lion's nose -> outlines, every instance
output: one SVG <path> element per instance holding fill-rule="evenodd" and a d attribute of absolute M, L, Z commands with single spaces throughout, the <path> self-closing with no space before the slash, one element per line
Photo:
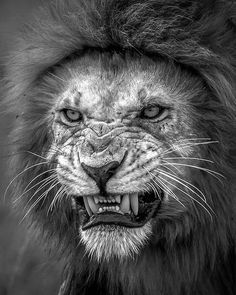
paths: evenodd
<path fill-rule="evenodd" d="M 100 189 L 102 194 L 103 191 L 104 193 L 106 183 L 115 173 L 120 164 L 118 161 L 113 161 L 101 167 L 93 167 L 89 166 L 84 163 L 81 163 L 81 165 L 85 171 L 96 183 Z"/>

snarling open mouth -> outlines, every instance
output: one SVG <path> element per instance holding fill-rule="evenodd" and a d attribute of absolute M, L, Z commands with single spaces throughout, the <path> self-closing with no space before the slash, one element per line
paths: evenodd
<path fill-rule="evenodd" d="M 92 227 L 97 226 L 101 224 L 111 224 L 128 227 L 141 227 L 156 214 L 160 205 L 162 199 L 164 195 L 164 192 L 160 190 L 158 196 L 152 192 L 149 193 L 145 192 L 133 193 L 121 195 L 93 196 L 74 197 L 76 202 L 77 207 L 80 212 L 82 216 L 82 230 L 86 230 Z"/>

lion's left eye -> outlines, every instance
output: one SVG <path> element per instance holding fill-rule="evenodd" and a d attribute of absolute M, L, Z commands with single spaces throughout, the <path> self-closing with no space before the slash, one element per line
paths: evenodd
<path fill-rule="evenodd" d="M 142 109 L 141 113 L 141 117 L 145 119 L 154 119 L 161 115 L 163 111 L 163 108 L 161 106 L 155 105 L 152 105 L 148 106 Z"/>
<path fill-rule="evenodd" d="M 65 109 L 61 112 L 63 112 L 64 118 L 68 121 L 73 123 L 76 122 L 80 121 L 82 118 L 82 116 L 80 112 L 78 111 L 73 110 L 69 109 Z"/>

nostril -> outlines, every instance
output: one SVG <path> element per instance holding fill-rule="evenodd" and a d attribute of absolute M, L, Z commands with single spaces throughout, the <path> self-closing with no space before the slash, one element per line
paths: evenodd
<path fill-rule="evenodd" d="M 96 152 L 96 149 L 94 144 L 93 144 L 89 141 L 87 141 L 87 146 L 89 150 L 93 153 Z"/>
<path fill-rule="evenodd" d="M 112 176 L 116 171 L 120 164 L 118 161 L 114 161 L 107 164 L 108 165 L 103 166 L 104 172 L 106 171 L 108 173 Z"/>
<path fill-rule="evenodd" d="M 103 166 L 98 167 L 94 167 L 86 165 L 85 163 L 81 163 L 81 165 L 84 170 L 97 184 L 99 188 L 103 191 L 105 188 L 106 183 L 115 173 L 120 164 L 120 163 L 116 161 L 113 161 Z"/>

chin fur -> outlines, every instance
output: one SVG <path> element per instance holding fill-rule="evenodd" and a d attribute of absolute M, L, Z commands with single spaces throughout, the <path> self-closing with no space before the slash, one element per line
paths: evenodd
<path fill-rule="evenodd" d="M 85 246 L 85 250 L 89 257 L 96 259 L 99 263 L 103 260 L 108 261 L 112 258 L 117 258 L 121 260 L 125 258 L 133 258 L 138 255 L 141 250 L 145 245 L 147 243 L 148 239 L 152 233 L 151 225 L 149 221 L 143 227 L 137 228 L 129 228 L 120 226 L 112 225 L 102 225 L 83 231 L 81 227 L 80 228 L 81 241 Z"/>

